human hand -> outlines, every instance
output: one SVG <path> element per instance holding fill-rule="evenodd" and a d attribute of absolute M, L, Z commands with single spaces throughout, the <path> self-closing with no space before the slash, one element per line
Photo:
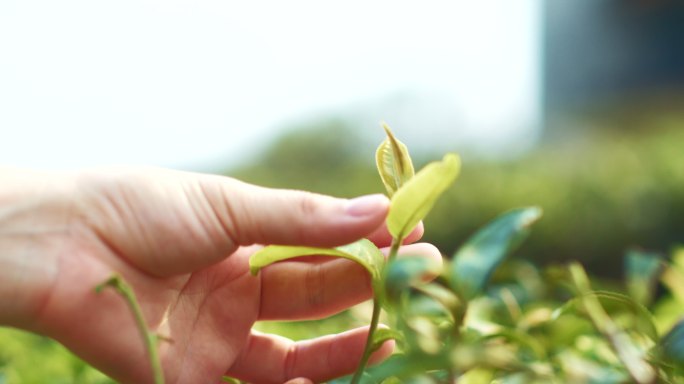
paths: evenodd
<path fill-rule="evenodd" d="M 65 174 L 31 174 L 0 171 L 0 250 L 0 299 L 15 297 L 10 301 L 0 301 L 0 322 L 52 336 L 90 363 L 119 381 L 141 383 L 151 380 L 149 361 L 131 314 L 124 301 L 110 290 L 96 296 L 93 288 L 116 272 L 134 288 L 150 328 L 173 341 L 160 343 L 160 354 L 167 383 L 215 383 L 225 374 L 255 383 L 281 383 L 300 376 L 318 382 L 352 372 L 360 360 L 367 332 L 366 327 L 298 343 L 251 330 L 256 320 L 294 320 L 323 318 L 371 297 L 370 279 L 361 267 L 347 260 L 313 258 L 278 263 L 264 269 L 257 278 L 249 274 L 248 257 L 262 244 L 290 244 L 335 247 L 367 236 L 380 247 L 388 246 L 391 238 L 382 225 L 389 205 L 385 197 L 372 196 L 350 201 L 296 191 L 264 189 L 228 178 L 156 169 L 138 170 L 125 169 Z M 406 245 L 406 252 L 440 260 L 439 251 L 427 244 Z M 392 353 L 392 342 L 388 342 L 370 359 L 377 362 Z M 418 240 L 421 229 L 414 232 L 408 241 Z"/>

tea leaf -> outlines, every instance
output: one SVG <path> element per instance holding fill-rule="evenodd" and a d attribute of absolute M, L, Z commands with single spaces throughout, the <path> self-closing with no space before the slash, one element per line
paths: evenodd
<path fill-rule="evenodd" d="M 241 384 L 241 381 L 237 379 L 232 378 L 228 376 L 223 376 L 221 380 L 221 381 L 225 383 L 236 384 Z"/>
<path fill-rule="evenodd" d="M 382 181 L 385 186 L 389 196 L 391 197 L 410 179 L 414 176 L 414 168 L 407 148 L 405 144 L 396 139 L 392 132 L 387 124 L 383 123 L 383 127 L 388 137 L 379 145 L 376 151 L 376 165 Z"/>
<path fill-rule="evenodd" d="M 636 322 L 635 326 L 651 339 L 655 341 L 658 340 L 658 334 L 653 316 L 647 308 L 629 296 L 615 292 L 607 291 L 593 291 L 587 294 L 597 298 L 602 306 L 607 306 L 612 304 L 616 304 L 623 308 L 628 310 L 636 316 L 634 318 Z M 584 296 L 579 296 L 570 300 L 560 308 L 554 311 L 553 317 L 555 319 L 566 314 L 577 313 L 582 307 Z"/>
<path fill-rule="evenodd" d="M 684 302 L 684 249 L 679 249 L 675 250 L 671 261 L 666 267 L 662 273 L 660 278 L 662 282 L 668 289 L 679 303 Z"/>
<path fill-rule="evenodd" d="M 494 380 L 496 376 L 494 370 L 490 369 L 482 368 L 475 368 L 469 370 L 458 378 L 458 384 L 489 384 Z"/>
<path fill-rule="evenodd" d="M 665 359 L 674 362 L 680 367 L 684 366 L 684 319 L 678 322 L 662 339 L 659 344 L 659 346 L 662 350 Z"/>
<path fill-rule="evenodd" d="M 397 300 L 401 293 L 405 292 L 407 288 L 420 283 L 422 277 L 429 273 L 437 275 L 441 269 L 439 265 L 426 258 L 418 257 L 402 257 L 393 261 L 387 266 L 387 270 L 385 278 L 385 290 L 388 298 Z"/>
<path fill-rule="evenodd" d="M 387 328 L 378 328 L 373 335 L 371 350 L 371 354 L 372 353 L 378 350 L 386 341 L 391 340 L 395 340 L 400 343 L 404 341 L 403 335 L 399 332 L 395 330 Z"/>
<path fill-rule="evenodd" d="M 497 218 L 476 233 L 455 253 L 451 268 L 451 282 L 454 289 L 463 295 L 464 299 L 471 299 L 482 291 L 491 274 L 506 256 L 511 252 L 525 239 L 529 232 L 529 226 L 540 218 L 542 213 L 541 209 L 537 207 L 529 207 L 511 211 Z"/>
<path fill-rule="evenodd" d="M 597 331 L 602 334 L 611 347 L 634 382 L 641 384 L 651 383 L 655 382 L 656 376 L 656 372 L 652 365 L 647 361 L 640 348 L 635 344 L 633 339 L 626 332 L 619 328 L 603 307 L 596 295 L 592 295 L 590 280 L 583 267 L 577 263 L 571 263 L 567 270 L 570 272 L 572 282 L 579 296 L 581 306 Z"/>
<path fill-rule="evenodd" d="M 390 233 L 396 239 L 403 240 L 419 222 L 425 218 L 439 197 L 454 181 L 458 175 L 460 168 L 460 158 L 454 154 L 447 154 L 442 161 L 430 163 L 409 180 L 392 198 L 387 219 L 387 226 Z"/>
<path fill-rule="evenodd" d="M 449 365 L 448 355 L 443 354 L 435 355 L 415 354 L 407 355 L 401 354 L 394 354 L 382 363 L 368 369 L 371 381 L 361 381 L 364 383 L 377 383 L 388 377 L 396 377 L 400 379 L 403 384 L 409 382 L 409 378 L 445 367 Z"/>
<path fill-rule="evenodd" d="M 516 345 L 520 348 L 524 347 L 525 348 L 532 352 L 537 360 L 543 360 L 547 358 L 543 343 L 538 339 L 528 333 L 512 328 L 502 328 L 501 330 L 495 333 L 483 336 L 482 341 L 500 338 L 510 340 L 512 344 Z"/>
<path fill-rule="evenodd" d="M 254 275 L 258 274 L 261 268 L 265 267 L 273 263 L 297 257 L 314 255 L 321 256 L 342 257 L 353 261 L 361 265 L 370 273 L 372 281 L 373 287 L 376 293 L 382 292 L 381 280 L 383 267 L 385 262 L 385 258 L 378 248 L 370 241 L 366 239 L 362 239 L 358 241 L 347 245 L 334 248 L 324 248 L 297 246 L 291 246 L 275 245 L 267 246 L 253 254 L 249 260 L 250 268 L 250 272 Z"/>
<path fill-rule="evenodd" d="M 456 325 L 460 326 L 463 319 L 464 311 L 464 305 L 452 291 L 437 284 L 428 284 L 417 287 L 417 290 L 441 305 L 452 318 L 452 319 Z"/>
<path fill-rule="evenodd" d="M 324 383 L 331 384 L 350 384 L 353 376 L 349 375 L 330 380 Z M 360 384 L 376 384 L 379 382 L 373 378 L 368 372 L 364 372 L 360 380 Z"/>
<path fill-rule="evenodd" d="M 664 265 L 658 254 L 645 252 L 637 250 L 629 250 L 625 258 L 625 268 L 628 293 L 639 303 L 645 305 L 650 304 L 654 296 L 657 282 Z"/>

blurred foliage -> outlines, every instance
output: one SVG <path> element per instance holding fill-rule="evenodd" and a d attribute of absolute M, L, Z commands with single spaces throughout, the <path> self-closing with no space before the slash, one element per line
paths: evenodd
<path fill-rule="evenodd" d="M 664 253 L 684 239 L 684 165 L 683 159 L 684 131 L 680 127 L 684 121 L 674 119 L 656 122 L 649 130 L 620 133 L 612 131 L 582 135 L 568 140 L 548 143 L 519 158 L 503 162 L 463 155 L 464 163 L 459 179 L 426 220 L 426 240 L 435 244 L 445 253 L 449 253 L 470 234 L 488 220 L 514 207 L 536 205 L 545 211 L 543 222 L 522 249 L 524 256 L 541 263 L 580 259 L 591 272 L 616 276 L 624 250 L 635 245 Z M 244 180 L 272 187 L 302 189 L 344 197 L 382 192 L 383 188 L 371 161 L 375 148 L 365 144 L 354 130 L 338 121 L 292 131 L 274 142 L 259 161 L 226 173 Z M 426 161 L 440 158 L 441 153 L 414 159 L 419 169 Z"/>
<path fill-rule="evenodd" d="M 557 265 L 541 268 L 527 261 L 517 259 L 507 260 L 496 270 L 485 289 L 468 299 L 457 289 L 452 289 L 455 269 L 447 267 L 440 278 L 429 284 L 406 291 L 395 326 L 406 335 L 400 344 L 402 351 L 369 371 L 362 383 L 496 383 L 501 384 L 524 383 L 684 383 L 684 302 L 681 297 L 684 278 L 684 250 L 678 250 L 669 258 L 632 250 L 628 256 L 650 264 L 659 264 L 660 268 L 637 268 L 633 262 L 626 263 L 626 278 L 619 281 L 607 281 L 588 277 L 580 264 Z M 465 254 L 462 249 L 478 248 L 472 252 L 490 252 L 490 245 L 503 245 L 516 236 L 509 232 L 511 215 L 514 211 L 499 218 L 464 244 L 454 257 L 454 262 Z M 660 280 L 666 288 L 655 304 L 642 305 L 629 291 L 636 284 L 642 284 L 649 297 L 656 286 L 643 282 Z M 496 266 L 485 262 L 474 268 L 487 272 Z M 349 377 L 333 380 L 333 384 L 347 383 Z M 482 234 L 486 234 L 488 244 L 482 243 Z"/>
<path fill-rule="evenodd" d="M 47 338 L 21 331 L 8 328 L 0 328 L 0 384 L 39 384 L 43 383 L 58 384 L 111 384 L 116 383 L 81 360 L 80 360 L 59 344 Z"/>
<path fill-rule="evenodd" d="M 612 383 L 631 382 L 629 371 L 606 334 L 612 331 L 595 320 L 603 311 L 623 341 L 640 359 L 655 367 L 662 380 L 679 382 L 684 364 L 684 322 L 684 251 L 669 252 L 684 236 L 684 164 L 681 159 L 684 137 L 681 121 L 673 118 L 627 134 L 610 131 L 581 135 L 570 140 L 547 143 L 522 157 L 501 163 L 465 155 L 462 173 L 455 186 L 441 199 L 426 221 L 426 241 L 435 243 L 446 255 L 451 253 L 488 220 L 514 207 L 533 205 L 542 206 L 545 215 L 517 253 L 521 257 L 505 261 L 493 274 L 485 290 L 468 302 L 457 343 L 450 343 L 450 312 L 443 308 L 450 285 L 443 279 L 435 283 L 438 288 L 411 290 L 406 325 L 412 334 L 402 350 L 418 353 L 413 359 L 399 354 L 372 371 L 376 376 L 401 369 L 406 373 L 397 382 L 432 383 L 458 376 L 459 383 L 526 383 L 545 382 Z M 346 197 L 383 191 L 372 161 L 374 146 L 365 144 L 361 135 L 339 120 L 297 130 L 277 139 L 258 161 L 226 173 L 265 186 L 302 189 Z M 56 343 L 42 337 L 0 327 L 0 384 L 49 383 L 113 383 Z M 259 322 L 257 328 L 299 340 L 341 331 L 366 324 L 370 309 L 367 302 L 326 320 L 293 323 Z M 567 267 L 553 263 L 580 259 L 595 276 L 581 290 Z M 631 251 L 623 264 L 625 250 L 637 245 L 656 252 Z M 414 158 L 417 168 L 441 155 Z M 451 372 L 433 368 L 442 363 L 453 366 Z M 591 317 L 587 308 L 598 308 L 602 308 Z M 623 273 L 626 279 L 614 279 Z"/>

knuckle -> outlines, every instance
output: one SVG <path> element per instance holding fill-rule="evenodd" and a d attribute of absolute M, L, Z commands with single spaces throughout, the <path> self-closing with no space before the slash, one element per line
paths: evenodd
<path fill-rule="evenodd" d="M 304 193 L 299 196 L 297 203 L 297 209 L 299 214 L 306 217 L 315 215 L 318 210 L 318 205 L 316 200 L 312 193 Z"/>
<path fill-rule="evenodd" d="M 306 305 L 312 309 L 317 309 L 324 303 L 324 299 L 322 289 L 324 285 L 325 276 L 324 275 L 324 268 L 321 267 L 321 264 L 312 264 L 306 274 L 304 281 L 305 286 L 303 291 L 306 292 Z"/>

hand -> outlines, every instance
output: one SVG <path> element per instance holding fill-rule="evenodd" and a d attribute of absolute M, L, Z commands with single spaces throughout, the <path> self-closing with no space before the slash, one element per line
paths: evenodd
<path fill-rule="evenodd" d="M 297 343 L 278 336 L 259 333 L 251 329 L 256 320 L 294 320 L 324 318 L 371 297 L 369 277 L 361 267 L 345 259 L 311 258 L 274 264 L 255 277 L 249 274 L 248 258 L 262 244 L 290 244 L 335 247 L 367 236 L 380 247 L 388 246 L 391 238 L 382 224 L 388 209 L 387 199 L 375 194 L 350 201 L 298 191 L 266 189 L 223 177 L 154 169 L 138 170 L 125 169 L 61 174 L 32 174 L 0 169 L 0 250 L 0 322 L 53 337 L 99 369 L 121 382 L 142 383 L 151 381 L 151 371 L 143 344 L 130 311 L 121 297 L 108 290 L 97 296 L 93 288 L 117 272 L 134 288 L 150 328 L 173 341 L 160 343 L 160 353 L 167 383 L 217 383 L 224 374 L 255 383 L 281 383 L 301 376 L 317 382 L 353 372 L 360 359 L 367 334 L 366 327 Z M 439 252 L 428 244 L 412 244 L 404 251 L 440 260 Z M 374 363 L 390 355 L 394 345 L 389 341 L 370 359 Z M 419 228 L 410 236 L 409 243 L 418 239 L 423 231 Z"/>

